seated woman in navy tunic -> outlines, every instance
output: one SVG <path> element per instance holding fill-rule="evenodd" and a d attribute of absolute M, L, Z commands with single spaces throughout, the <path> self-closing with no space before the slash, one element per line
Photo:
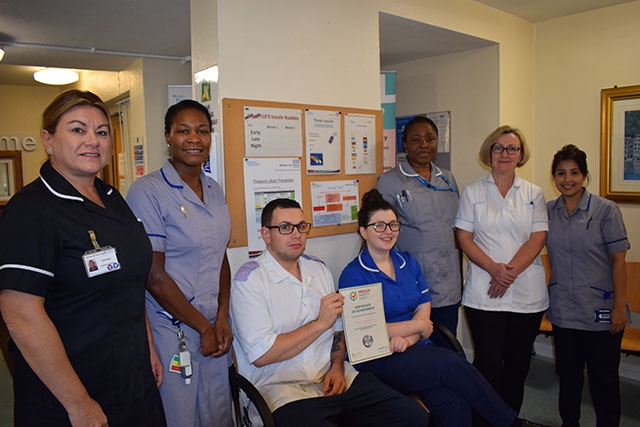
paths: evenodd
<path fill-rule="evenodd" d="M 363 196 L 362 207 L 358 214 L 359 232 L 367 246 L 343 271 L 339 280 L 339 287 L 344 288 L 381 282 L 384 308 L 392 355 L 355 365 L 357 370 L 374 373 L 383 382 L 401 392 L 417 394 L 430 410 L 437 426 L 470 426 L 472 422 L 472 409 L 493 426 L 510 426 L 514 421 L 516 413 L 503 402 L 483 376 L 462 355 L 431 344 L 428 339 L 433 330 L 430 314 L 430 294 L 418 262 L 407 252 L 392 250 L 398 238 L 400 227 L 394 208 L 383 199 L 378 190 L 371 190 Z"/>

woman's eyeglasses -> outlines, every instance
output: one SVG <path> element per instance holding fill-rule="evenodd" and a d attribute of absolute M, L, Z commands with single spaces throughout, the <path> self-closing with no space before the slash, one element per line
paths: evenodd
<path fill-rule="evenodd" d="M 513 155 L 521 151 L 521 148 L 516 146 L 512 145 L 506 147 L 500 144 L 496 144 L 491 147 L 491 151 L 494 153 L 499 154 L 506 150 L 509 155 Z"/>
<path fill-rule="evenodd" d="M 369 227 L 373 228 L 375 232 L 380 233 L 384 232 L 387 228 L 388 227 L 390 231 L 395 232 L 399 231 L 402 224 L 398 221 L 393 221 L 389 223 L 381 222 L 377 222 L 369 224 L 366 225 L 365 228 Z"/>
<path fill-rule="evenodd" d="M 312 224 L 303 221 L 297 224 L 286 223 L 282 223 L 277 225 L 269 226 L 264 226 L 268 229 L 278 229 L 278 232 L 283 235 L 289 235 L 293 233 L 294 229 L 297 229 L 299 233 L 307 233 L 310 231 Z"/>

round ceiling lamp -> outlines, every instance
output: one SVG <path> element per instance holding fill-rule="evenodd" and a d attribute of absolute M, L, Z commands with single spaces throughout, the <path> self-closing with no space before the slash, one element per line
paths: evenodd
<path fill-rule="evenodd" d="M 79 80 L 79 74 L 74 71 L 69 69 L 51 68 L 45 68 L 34 73 L 33 76 L 35 80 L 41 83 L 52 85 L 64 85 L 68 84 L 73 83 Z"/>

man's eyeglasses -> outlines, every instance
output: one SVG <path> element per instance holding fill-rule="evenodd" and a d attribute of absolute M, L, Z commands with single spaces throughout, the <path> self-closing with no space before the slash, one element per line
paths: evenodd
<path fill-rule="evenodd" d="M 499 154 L 506 150 L 509 155 L 513 155 L 521 151 L 521 148 L 516 146 L 512 145 L 506 147 L 500 144 L 496 144 L 491 147 L 491 151 L 494 153 Z"/>
<path fill-rule="evenodd" d="M 268 229 L 278 229 L 278 232 L 282 235 L 289 235 L 293 233 L 294 229 L 297 229 L 299 233 L 307 233 L 310 231 L 312 224 L 303 221 L 297 224 L 283 223 L 276 225 L 268 226 L 264 226 Z"/>
<path fill-rule="evenodd" d="M 398 221 L 393 221 L 389 223 L 381 222 L 377 222 L 365 225 L 365 229 L 367 227 L 371 227 L 373 228 L 375 232 L 380 233 L 384 232 L 387 228 L 388 227 L 390 231 L 395 232 L 399 231 L 402 224 Z"/>

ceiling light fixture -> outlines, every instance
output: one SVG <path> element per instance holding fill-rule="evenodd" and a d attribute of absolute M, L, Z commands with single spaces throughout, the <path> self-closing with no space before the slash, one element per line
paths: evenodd
<path fill-rule="evenodd" d="M 35 80 L 41 83 L 52 85 L 64 85 L 68 84 L 73 83 L 79 80 L 79 74 L 74 71 L 69 69 L 51 68 L 45 68 L 34 73 L 33 76 Z"/>

